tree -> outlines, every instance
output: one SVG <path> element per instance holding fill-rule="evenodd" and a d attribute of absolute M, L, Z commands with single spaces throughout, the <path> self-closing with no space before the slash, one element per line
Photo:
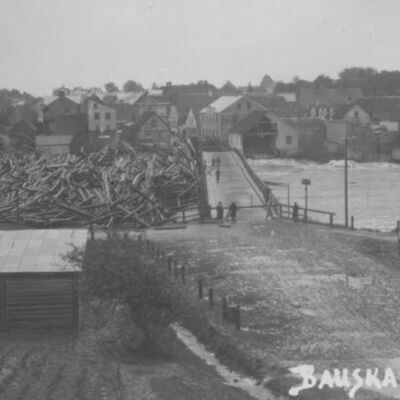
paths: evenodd
<path fill-rule="evenodd" d="M 132 80 L 128 80 L 123 86 L 123 91 L 126 92 L 135 92 L 142 91 L 143 89 L 142 85 Z"/>
<path fill-rule="evenodd" d="M 117 86 L 113 82 L 109 82 L 104 85 L 105 88 L 108 93 L 118 92 L 119 90 Z"/>
<path fill-rule="evenodd" d="M 314 87 L 319 88 L 325 88 L 332 87 L 333 83 L 334 83 L 332 79 L 328 76 L 323 74 L 321 74 L 317 76 L 317 77 L 313 82 Z"/>

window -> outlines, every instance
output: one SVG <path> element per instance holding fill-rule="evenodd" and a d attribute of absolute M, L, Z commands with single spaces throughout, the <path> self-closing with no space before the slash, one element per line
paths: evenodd
<path fill-rule="evenodd" d="M 93 103 L 93 108 L 96 109 L 98 108 L 98 104 L 97 103 Z"/>
<path fill-rule="evenodd" d="M 286 136 L 286 143 L 287 145 L 291 145 L 292 143 L 292 137 L 290 136 Z"/>
<path fill-rule="evenodd" d="M 236 124 L 238 120 L 238 119 L 237 115 L 233 115 L 232 118 L 232 124 Z"/>
<path fill-rule="evenodd" d="M 360 111 L 356 110 L 354 112 L 354 118 L 358 118 L 359 116 L 359 112 Z"/>
<path fill-rule="evenodd" d="M 94 118 L 95 120 L 99 120 L 100 119 L 100 115 L 97 111 L 95 114 L 94 112 Z"/>
<path fill-rule="evenodd" d="M 106 120 L 110 120 L 111 118 L 111 113 L 110 112 L 106 112 L 105 114 L 105 118 Z"/>
<path fill-rule="evenodd" d="M 239 101 L 237 104 L 237 109 L 240 110 L 241 110 L 242 106 L 242 105 Z"/>
<path fill-rule="evenodd" d="M 247 102 L 247 109 L 250 110 L 251 108 L 251 103 L 249 102 Z"/>

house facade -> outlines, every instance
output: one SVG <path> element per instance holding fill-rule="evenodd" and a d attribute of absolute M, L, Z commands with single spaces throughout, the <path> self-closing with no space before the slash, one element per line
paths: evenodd
<path fill-rule="evenodd" d="M 136 147 L 155 148 L 155 147 L 162 148 L 170 148 L 177 138 L 172 133 L 168 125 L 163 118 L 162 118 L 154 111 L 147 111 L 139 117 L 135 123 L 127 124 L 124 131 L 124 137 Z"/>
<path fill-rule="evenodd" d="M 244 118 L 232 128 L 228 136 L 228 140 L 230 147 L 235 148 L 244 154 L 260 154 L 280 156 L 293 156 L 299 154 L 299 135 L 297 130 L 287 121 L 281 118 L 272 112 L 263 110 L 265 111 L 254 111 Z"/>
<path fill-rule="evenodd" d="M 115 109 L 105 103 L 99 98 L 95 96 L 92 96 L 85 99 L 83 104 L 82 111 L 87 115 L 88 128 L 89 132 L 113 132 L 116 130 L 117 118 L 117 113 Z"/>
<path fill-rule="evenodd" d="M 215 141 L 222 144 L 228 144 L 228 135 L 233 126 L 253 111 L 258 110 L 264 110 L 264 108 L 247 96 L 221 96 L 207 107 L 200 111 L 199 115 L 201 131 L 201 138 L 206 141 Z"/>

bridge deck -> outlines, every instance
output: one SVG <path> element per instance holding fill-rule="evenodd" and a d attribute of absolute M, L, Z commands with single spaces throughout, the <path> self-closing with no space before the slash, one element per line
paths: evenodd
<path fill-rule="evenodd" d="M 234 200 L 238 206 L 263 205 L 263 195 L 247 172 L 241 160 L 237 154 L 231 151 L 224 152 L 204 152 L 203 157 L 207 164 L 207 185 L 209 204 L 214 208 L 220 200 L 225 208 Z M 210 168 L 212 164 L 212 159 L 217 157 L 221 160 L 219 169 L 221 173 L 219 183 L 216 182 L 216 168 Z"/>

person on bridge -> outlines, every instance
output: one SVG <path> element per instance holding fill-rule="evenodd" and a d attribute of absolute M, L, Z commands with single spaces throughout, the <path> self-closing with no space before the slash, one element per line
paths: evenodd
<path fill-rule="evenodd" d="M 237 207 L 235 203 L 236 202 L 232 202 L 229 207 L 229 213 L 230 221 L 233 223 L 237 222 L 236 221 Z"/>
<path fill-rule="evenodd" d="M 217 222 L 221 224 L 223 223 L 224 213 L 224 209 L 221 202 L 219 202 L 216 208 L 217 214 Z"/>
<path fill-rule="evenodd" d="M 218 168 L 216 171 L 216 182 L 219 183 L 220 177 L 220 171 Z"/>
<path fill-rule="evenodd" d="M 293 215 L 292 213 L 294 221 L 297 222 L 297 221 L 299 214 L 299 207 L 295 201 L 293 208 Z"/>

